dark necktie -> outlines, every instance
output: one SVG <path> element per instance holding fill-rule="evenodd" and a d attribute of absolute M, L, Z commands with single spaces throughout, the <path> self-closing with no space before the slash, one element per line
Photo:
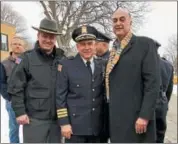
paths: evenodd
<path fill-rule="evenodd" d="M 92 76 L 92 70 L 90 64 L 91 64 L 90 61 L 87 61 L 86 64 L 89 71 Z"/>

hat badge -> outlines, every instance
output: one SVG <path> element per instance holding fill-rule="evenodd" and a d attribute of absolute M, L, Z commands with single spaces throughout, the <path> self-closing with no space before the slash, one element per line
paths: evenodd
<path fill-rule="evenodd" d="M 82 34 L 87 33 L 87 27 L 86 26 L 82 26 Z"/>

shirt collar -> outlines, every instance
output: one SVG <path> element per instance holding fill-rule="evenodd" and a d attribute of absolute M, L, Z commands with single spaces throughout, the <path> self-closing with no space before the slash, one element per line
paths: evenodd
<path fill-rule="evenodd" d="M 93 57 L 89 60 L 91 64 L 93 63 L 94 59 Z M 81 57 L 84 63 L 86 64 L 87 60 L 82 57 Z"/>

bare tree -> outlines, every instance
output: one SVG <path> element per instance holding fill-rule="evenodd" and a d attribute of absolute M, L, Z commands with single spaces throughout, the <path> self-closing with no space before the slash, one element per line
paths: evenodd
<path fill-rule="evenodd" d="M 177 75 L 177 35 L 175 34 L 171 36 L 170 37 L 168 40 L 168 44 L 166 48 L 165 47 L 165 51 L 164 55 L 172 64 L 173 65 L 175 74 Z"/>
<path fill-rule="evenodd" d="M 144 19 L 145 14 L 149 11 L 150 11 L 148 3 L 142 2 L 130 2 L 110 1 L 40 1 L 40 3 L 44 10 L 44 13 L 48 18 L 53 19 L 57 21 L 58 25 L 59 32 L 61 32 L 65 35 L 58 37 L 58 44 L 61 48 L 61 46 L 67 47 L 65 48 L 70 47 L 71 38 L 71 34 L 73 30 L 77 27 L 81 25 L 87 24 L 94 25 L 99 29 L 104 31 L 104 32 L 112 37 L 112 29 L 111 16 L 116 9 L 120 7 L 127 8 L 130 12 L 130 13 L 133 18 L 133 24 L 134 30 L 135 30 L 140 27 Z"/>
<path fill-rule="evenodd" d="M 13 25 L 16 27 L 16 33 L 17 35 L 21 35 L 24 39 L 29 39 L 29 36 L 27 35 L 28 31 L 27 24 L 26 20 L 21 14 L 14 10 L 11 4 L 7 2 L 1 2 L 1 21 L 3 21 Z"/>

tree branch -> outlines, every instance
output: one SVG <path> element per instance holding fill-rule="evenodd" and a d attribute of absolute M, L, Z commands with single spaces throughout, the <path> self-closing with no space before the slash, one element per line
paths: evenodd
<path fill-rule="evenodd" d="M 52 19 L 51 15 L 50 15 L 46 5 L 44 1 L 40 1 L 40 3 L 42 6 L 44 10 L 44 13 L 51 21 Z"/>

